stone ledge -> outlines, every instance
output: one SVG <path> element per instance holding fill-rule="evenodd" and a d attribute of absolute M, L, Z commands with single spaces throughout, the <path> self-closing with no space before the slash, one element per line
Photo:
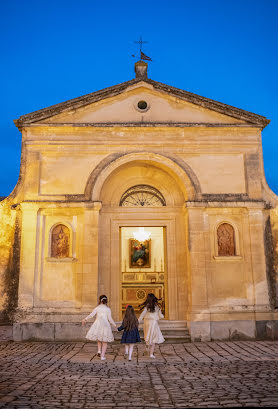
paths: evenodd
<path fill-rule="evenodd" d="M 76 323 L 69 322 L 41 323 L 28 323 L 24 322 L 22 323 L 15 323 L 13 326 L 13 340 L 18 342 L 25 341 L 81 341 L 85 342 L 86 340 L 85 336 L 93 322 L 89 322 L 83 327 L 80 322 Z M 175 341 L 184 342 L 190 342 L 190 336 L 185 321 L 177 321 L 170 325 L 167 326 L 167 321 L 161 328 L 164 334 L 166 340 L 171 342 Z M 121 334 L 117 331 L 113 331 L 116 342 L 121 338 Z M 141 336 L 143 336 L 142 325 L 140 325 Z M 120 326 L 121 322 L 117 322 L 116 325 Z"/>
<path fill-rule="evenodd" d="M 191 342 L 210 341 L 225 341 L 248 340 L 278 340 L 278 320 L 265 320 L 261 321 L 249 320 L 233 320 L 229 321 L 196 321 L 190 323 Z"/>
<path fill-rule="evenodd" d="M 241 256 L 213 256 L 213 259 L 218 262 L 233 262 L 242 261 L 243 257 Z"/>
<path fill-rule="evenodd" d="M 50 257 L 46 257 L 45 259 L 47 262 L 56 263 L 63 263 L 67 262 L 65 263 L 72 262 L 77 262 L 77 259 L 73 257 L 61 258 Z"/>
<path fill-rule="evenodd" d="M 178 340 L 181 342 L 189 342 L 189 333 L 192 342 L 251 340 L 259 339 L 260 340 L 278 340 L 278 320 L 263 320 L 259 321 L 249 320 L 234 320 L 232 321 L 200 321 L 190 322 L 190 332 L 187 328 L 183 321 L 181 325 L 179 321 L 175 326 L 171 326 L 167 328 L 167 322 L 161 328 L 166 340 Z M 23 341 L 86 341 L 85 336 L 92 323 L 88 323 L 84 326 L 79 323 L 66 322 L 46 323 L 24 323 L 15 323 L 13 326 L 13 339 L 18 342 Z M 116 330 L 114 334 L 116 340 L 120 338 Z M 142 325 L 140 329 L 142 332 Z"/>

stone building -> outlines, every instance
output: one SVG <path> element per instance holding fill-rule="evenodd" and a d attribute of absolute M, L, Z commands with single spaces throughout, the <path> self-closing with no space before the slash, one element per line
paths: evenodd
<path fill-rule="evenodd" d="M 163 328 L 188 328 L 192 340 L 272 338 L 277 336 L 276 245 L 278 234 L 277 198 L 265 181 L 262 152 L 261 131 L 270 122 L 264 117 L 148 79 L 146 62 L 138 61 L 135 65 L 136 77 L 129 81 L 22 116 L 14 122 L 22 133 L 22 155 L 19 181 L 11 195 L 1 203 L 1 264 L 2 318 L 14 320 L 14 339 L 79 339 L 84 332 L 80 327 L 80 320 L 96 305 L 98 294 L 108 294 L 114 318 L 119 321 L 126 304 L 131 303 L 137 308 L 148 292 L 154 292 L 162 301 L 166 320 Z"/>

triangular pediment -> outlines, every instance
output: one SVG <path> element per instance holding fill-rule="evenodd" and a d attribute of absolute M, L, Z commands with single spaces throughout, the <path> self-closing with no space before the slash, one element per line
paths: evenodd
<path fill-rule="evenodd" d="M 62 124 L 83 125 L 138 124 L 193 125 L 203 124 L 212 125 L 234 125 L 239 126 L 250 125 L 264 127 L 269 121 L 264 117 L 202 97 L 148 79 L 142 80 L 135 79 L 122 84 L 93 93 L 22 116 L 16 121 L 16 125 L 20 127 L 32 124 L 42 124 L 55 125 Z M 146 106 L 142 108 L 140 102 L 144 101 Z"/>

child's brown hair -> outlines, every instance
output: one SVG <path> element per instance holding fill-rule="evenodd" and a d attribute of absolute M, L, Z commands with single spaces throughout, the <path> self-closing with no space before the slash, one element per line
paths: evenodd
<path fill-rule="evenodd" d="M 99 303 L 97 304 L 107 304 L 108 302 L 107 296 L 105 295 L 101 295 L 99 298 Z"/>
<path fill-rule="evenodd" d="M 133 306 L 129 305 L 128 305 L 126 309 L 125 315 L 123 319 L 123 325 L 124 329 L 128 331 L 138 328 L 139 325 L 138 320 L 135 314 L 135 312 Z"/>
<path fill-rule="evenodd" d="M 155 312 L 155 308 L 156 306 L 160 308 L 161 310 L 161 306 L 159 302 L 160 301 L 153 293 L 149 293 L 147 296 L 146 301 L 139 305 L 139 308 L 142 310 L 146 307 L 149 312 Z"/>

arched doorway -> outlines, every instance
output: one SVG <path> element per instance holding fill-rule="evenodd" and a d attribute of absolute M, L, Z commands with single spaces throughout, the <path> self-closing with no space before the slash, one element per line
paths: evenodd
<path fill-rule="evenodd" d="M 135 155 L 134 160 L 130 157 L 125 163 L 111 164 L 110 172 L 106 171 L 100 175 L 96 189 L 93 193 L 95 198 L 102 202 L 99 221 L 99 293 L 106 293 L 110 296 L 112 310 L 116 319 L 121 319 L 124 301 L 135 303 L 141 301 L 144 292 L 150 291 L 162 296 L 165 307 L 166 318 L 170 320 L 186 320 L 189 294 L 189 261 L 187 237 L 188 226 L 187 211 L 184 205 L 187 198 L 187 188 L 179 176 L 173 174 L 173 169 L 169 169 L 159 161 L 144 159 Z M 161 251 L 160 256 L 149 258 L 147 266 L 131 265 L 131 249 L 130 245 L 134 231 L 138 231 L 141 227 L 150 232 L 164 245 L 156 246 L 155 251 Z M 128 299 L 125 291 L 129 286 L 138 299 Z M 124 261 L 123 257 L 123 248 L 124 244 L 129 252 Z M 141 202 L 144 196 L 146 203 Z M 98 188 L 99 196 L 95 196 Z M 131 282 L 128 283 L 127 274 Z"/>
<path fill-rule="evenodd" d="M 122 313 L 124 314 L 126 305 L 130 304 L 134 307 L 137 314 L 140 315 L 140 305 L 146 298 L 148 293 L 153 293 L 160 300 L 163 314 L 168 317 L 167 271 L 166 240 L 166 231 L 165 227 L 159 226 L 155 226 L 135 227 L 120 227 L 120 252 Z M 131 187 L 126 190 L 121 197 L 119 205 L 125 208 L 137 208 L 139 213 L 142 208 L 149 208 L 154 211 L 166 205 L 166 201 L 159 190 L 150 185 L 143 184 L 139 184 Z"/>

